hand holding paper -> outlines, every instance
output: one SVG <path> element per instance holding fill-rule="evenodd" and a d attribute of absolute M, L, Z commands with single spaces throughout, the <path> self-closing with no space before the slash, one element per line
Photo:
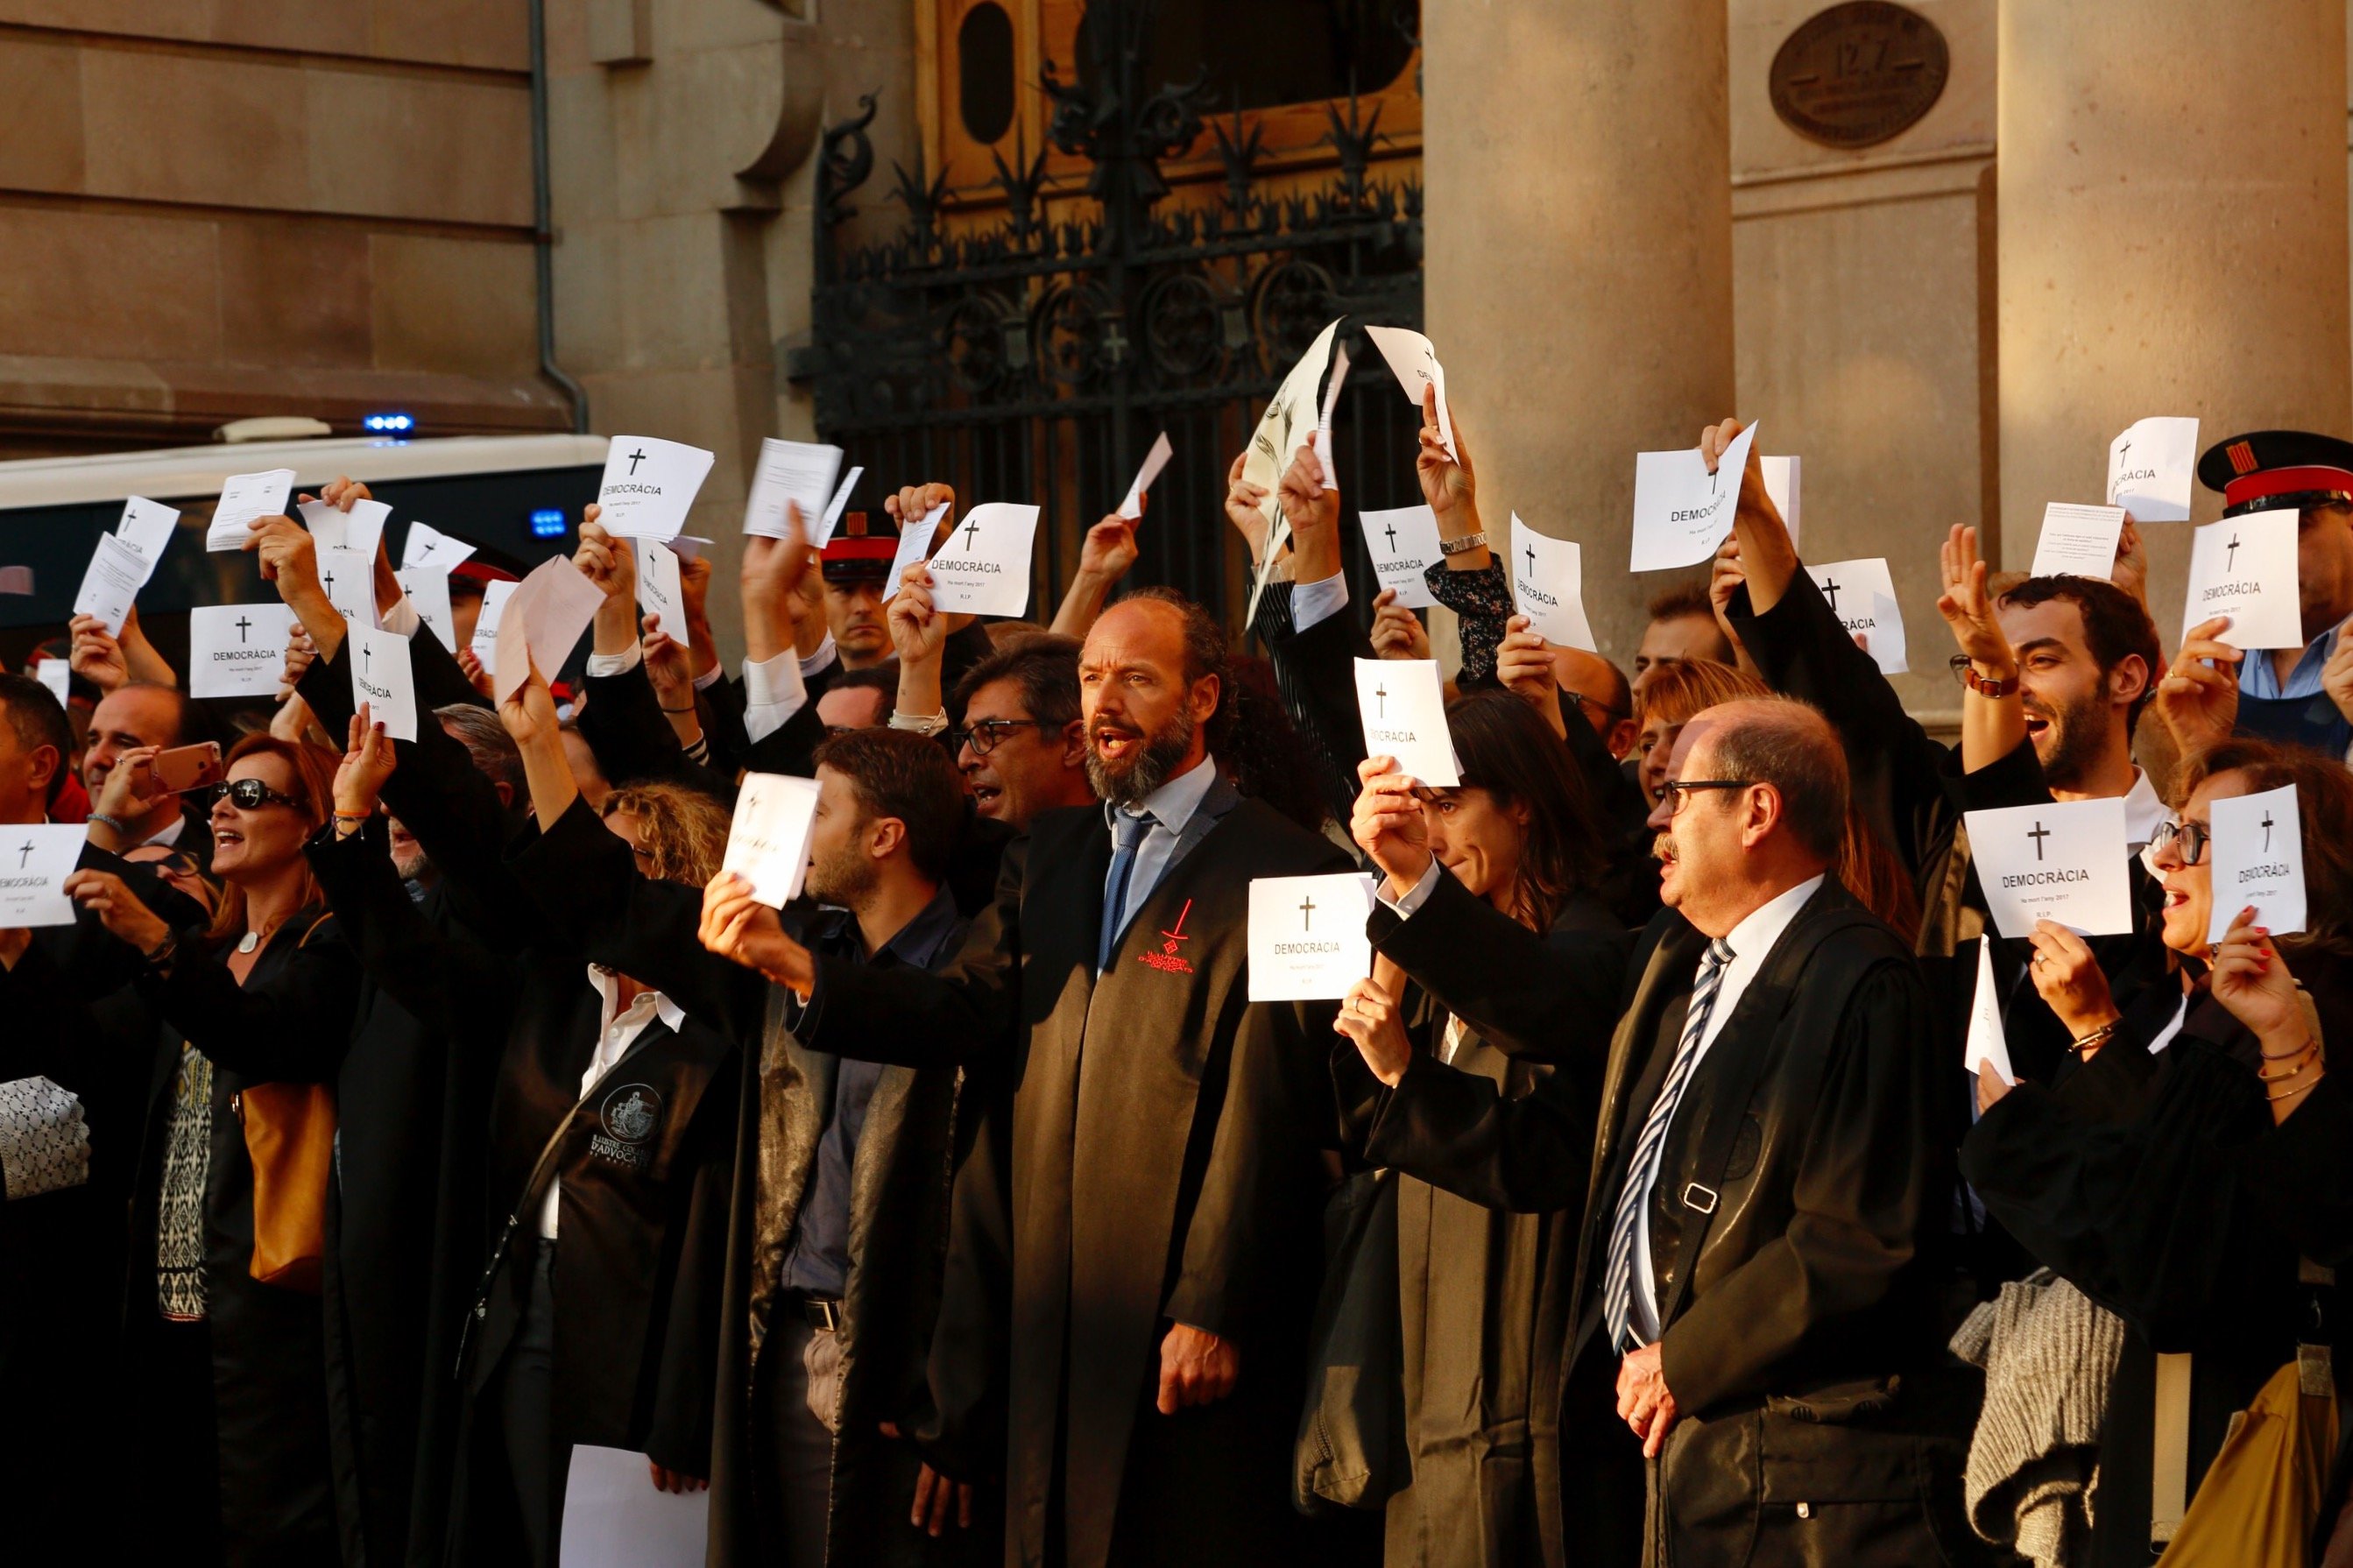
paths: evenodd
<path fill-rule="evenodd" d="M 773 437 L 763 440 L 752 489 L 747 498 L 743 532 L 777 538 L 786 537 L 786 506 L 797 502 L 803 519 L 823 517 L 828 507 L 842 458 L 840 447 L 784 440 Z"/>
<path fill-rule="evenodd" d="M 1701 448 L 1638 454 L 1630 570 L 1640 572 L 1687 567 L 1709 561 L 1732 526 L 1736 504 L 1760 425 L 1752 421 L 1727 446 L 1713 473 Z"/>
<path fill-rule="evenodd" d="M 1552 646 L 1598 651 L 1581 601 L 1581 546 L 1576 542 L 1552 539 L 1527 526 L 1514 511 L 1511 519 L 1511 566 L 1514 601 L 1535 630 Z"/>
<path fill-rule="evenodd" d="M 1367 755 L 1394 757 L 1400 771 L 1424 787 L 1451 788 L 1459 786 L 1460 775 L 1446 720 L 1442 679 L 1435 660 L 1386 660 L 1359 658 L 1353 661 Z"/>
<path fill-rule="evenodd" d="M 1032 553 L 1039 507 L 1015 503 L 982 503 L 971 509 L 929 561 L 934 605 L 940 611 L 1018 616 L 1027 610 L 1029 596 Z"/>
<path fill-rule="evenodd" d="M 1158 437 L 1150 449 L 1117 510 L 1118 515 L 1133 520 L 1140 520 L 1144 513 L 1144 499 L 1150 487 L 1173 457 L 1173 447 L 1165 430 Z"/>
<path fill-rule="evenodd" d="M 1252 879 L 1249 897 L 1249 999 L 1253 1002 L 1339 999 L 1371 971 L 1371 950 L 1366 922 L 1372 907 L 1374 879 L 1356 872 L 1326 875 Z"/>
<path fill-rule="evenodd" d="M 215 552 L 244 549 L 251 523 L 260 518 L 284 514 L 295 476 L 294 470 L 282 468 L 231 477 L 225 484 L 206 534 L 206 551 Z"/>
<path fill-rule="evenodd" d="M 1441 559 L 1440 536 L 1432 509 L 1425 505 L 1389 510 L 1360 510 L 1359 522 L 1379 586 L 1396 591 L 1397 603 L 1409 608 L 1428 608 L 1437 604 L 1427 586 L 1426 571 Z"/>
<path fill-rule="evenodd" d="M 2183 622 L 2185 639 L 2190 627 L 2220 616 L 2231 618 L 2220 639 L 2243 650 L 2302 647 L 2304 644 L 2299 592 L 2298 542 L 2299 513 L 2292 508 L 2247 514 L 2198 528 L 2193 531 L 2187 600 Z"/>
<path fill-rule="evenodd" d="M 1391 369 L 1409 401 L 1419 409 L 1426 407 L 1429 397 L 1434 394 L 1436 424 L 1440 443 L 1450 459 L 1459 461 L 1446 396 L 1444 371 L 1428 337 L 1409 329 L 1368 325 L 1365 331 Z"/>
<path fill-rule="evenodd" d="M 2211 907 L 2207 942 L 2220 942 L 2245 908 L 2254 907 L 2254 921 L 2274 936 L 2305 931 L 2308 917 L 2296 787 L 2291 784 L 2271 791 L 2211 801 L 2210 848 Z"/>
<path fill-rule="evenodd" d="M 2038 920 L 2047 919 L 2084 935 L 2124 934 L 2132 930 L 2124 804 L 2120 796 L 1969 812 L 1966 816 L 1972 860 L 1997 928 L 2005 938 L 2028 938 Z"/>
<path fill-rule="evenodd" d="M 751 773 L 744 778 L 721 870 L 738 873 L 751 884 L 754 900 L 777 910 L 801 894 L 819 790 L 817 781 L 783 774 Z"/>
<path fill-rule="evenodd" d="M 378 630 L 357 622 L 350 622 L 344 653 L 350 666 L 354 710 L 364 704 L 390 739 L 414 742 L 417 734 L 418 715 L 409 640 L 397 633 Z"/>

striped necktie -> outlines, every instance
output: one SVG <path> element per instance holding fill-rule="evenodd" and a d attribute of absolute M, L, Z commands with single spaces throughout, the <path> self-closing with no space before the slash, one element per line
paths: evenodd
<path fill-rule="evenodd" d="M 1643 1342 L 1631 1322 L 1635 1247 L 1641 1211 L 1656 1181 L 1668 1131 L 1698 1060 L 1700 1048 L 1725 968 L 1736 954 L 1724 939 L 1712 941 L 1697 975 L 1689 1004 L 1685 1025 L 1665 1079 L 1641 1128 L 1619 1200 L 1611 1229 L 1605 1281 L 1605 1313 L 1613 1345 L 1622 1352 Z"/>

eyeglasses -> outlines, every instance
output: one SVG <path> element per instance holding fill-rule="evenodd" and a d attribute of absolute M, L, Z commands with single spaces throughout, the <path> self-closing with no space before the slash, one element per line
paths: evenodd
<path fill-rule="evenodd" d="M 225 796 L 240 810 L 250 811 L 259 809 L 265 803 L 301 808 L 304 803 L 293 797 L 271 789 L 258 778 L 247 777 L 214 783 L 201 791 L 202 803 L 208 811 Z"/>
<path fill-rule="evenodd" d="M 1631 716 L 1627 711 L 1612 706 L 1600 699 L 1565 687 L 1560 689 L 1561 692 L 1581 705 L 1589 706 L 1613 722 Z"/>
<path fill-rule="evenodd" d="M 1662 798 L 1668 804 L 1670 816 L 1678 816 L 1692 792 L 1748 787 L 1754 781 L 1739 780 L 1675 780 L 1662 783 L 1661 786 Z"/>
<path fill-rule="evenodd" d="M 2200 823 L 2173 819 L 2161 824 L 2155 832 L 2147 847 L 2147 853 L 2152 858 L 2163 846 L 2178 842 L 2178 851 L 2182 866 L 2197 866 L 2202 862 L 2211 836 L 2209 826 Z"/>
<path fill-rule="evenodd" d="M 1036 720 L 987 719 L 978 721 L 970 728 L 947 731 L 952 749 L 960 749 L 968 745 L 976 758 L 988 756 L 1013 731 L 1025 727 L 1048 728 L 1046 721 Z"/>

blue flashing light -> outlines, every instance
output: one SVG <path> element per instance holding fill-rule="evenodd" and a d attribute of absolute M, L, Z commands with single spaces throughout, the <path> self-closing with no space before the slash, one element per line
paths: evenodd
<path fill-rule="evenodd" d="M 567 528 L 565 514 L 559 509 L 537 509 L 530 514 L 531 530 L 534 537 L 543 538 L 563 537 Z"/>
<path fill-rule="evenodd" d="M 368 415 L 363 421 L 364 427 L 370 433 L 393 435 L 405 435 L 414 432 L 417 421 L 410 414 L 393 412 Z"/>

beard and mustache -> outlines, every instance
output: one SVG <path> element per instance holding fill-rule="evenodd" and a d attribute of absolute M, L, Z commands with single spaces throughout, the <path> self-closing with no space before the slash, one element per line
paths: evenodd
<path fill-rule="evenodd" d="M 1089 782 L 1099 798 L 1113 805 L 1135 805 L 1146 799 L 1169 781 L 1190 748 L 1198 727 L 1189 706 L 1180 706 L 1162 731 L 1147 738 L 1143 731 L 1122 720 L 1100 718 L 1090 726 L 1090 743 L 1084 757 Z M 1092 742 L 1094 735 L 1108 731 L 1144 742 L 1123 765 L 1104 760 Z"/>
<path fill-rule="evenodd" d="M 2098 759 L 2104 725 L 2102 717 L 2107 703 L 2103 691 L 2096 689 L 2057 709 L 2030 695 L 2021 698 L 2027 715 L 2046 721 L 2049 751 L 2040 758 L 2047 784 L 2058 789 L 2078 789 Z"/>

